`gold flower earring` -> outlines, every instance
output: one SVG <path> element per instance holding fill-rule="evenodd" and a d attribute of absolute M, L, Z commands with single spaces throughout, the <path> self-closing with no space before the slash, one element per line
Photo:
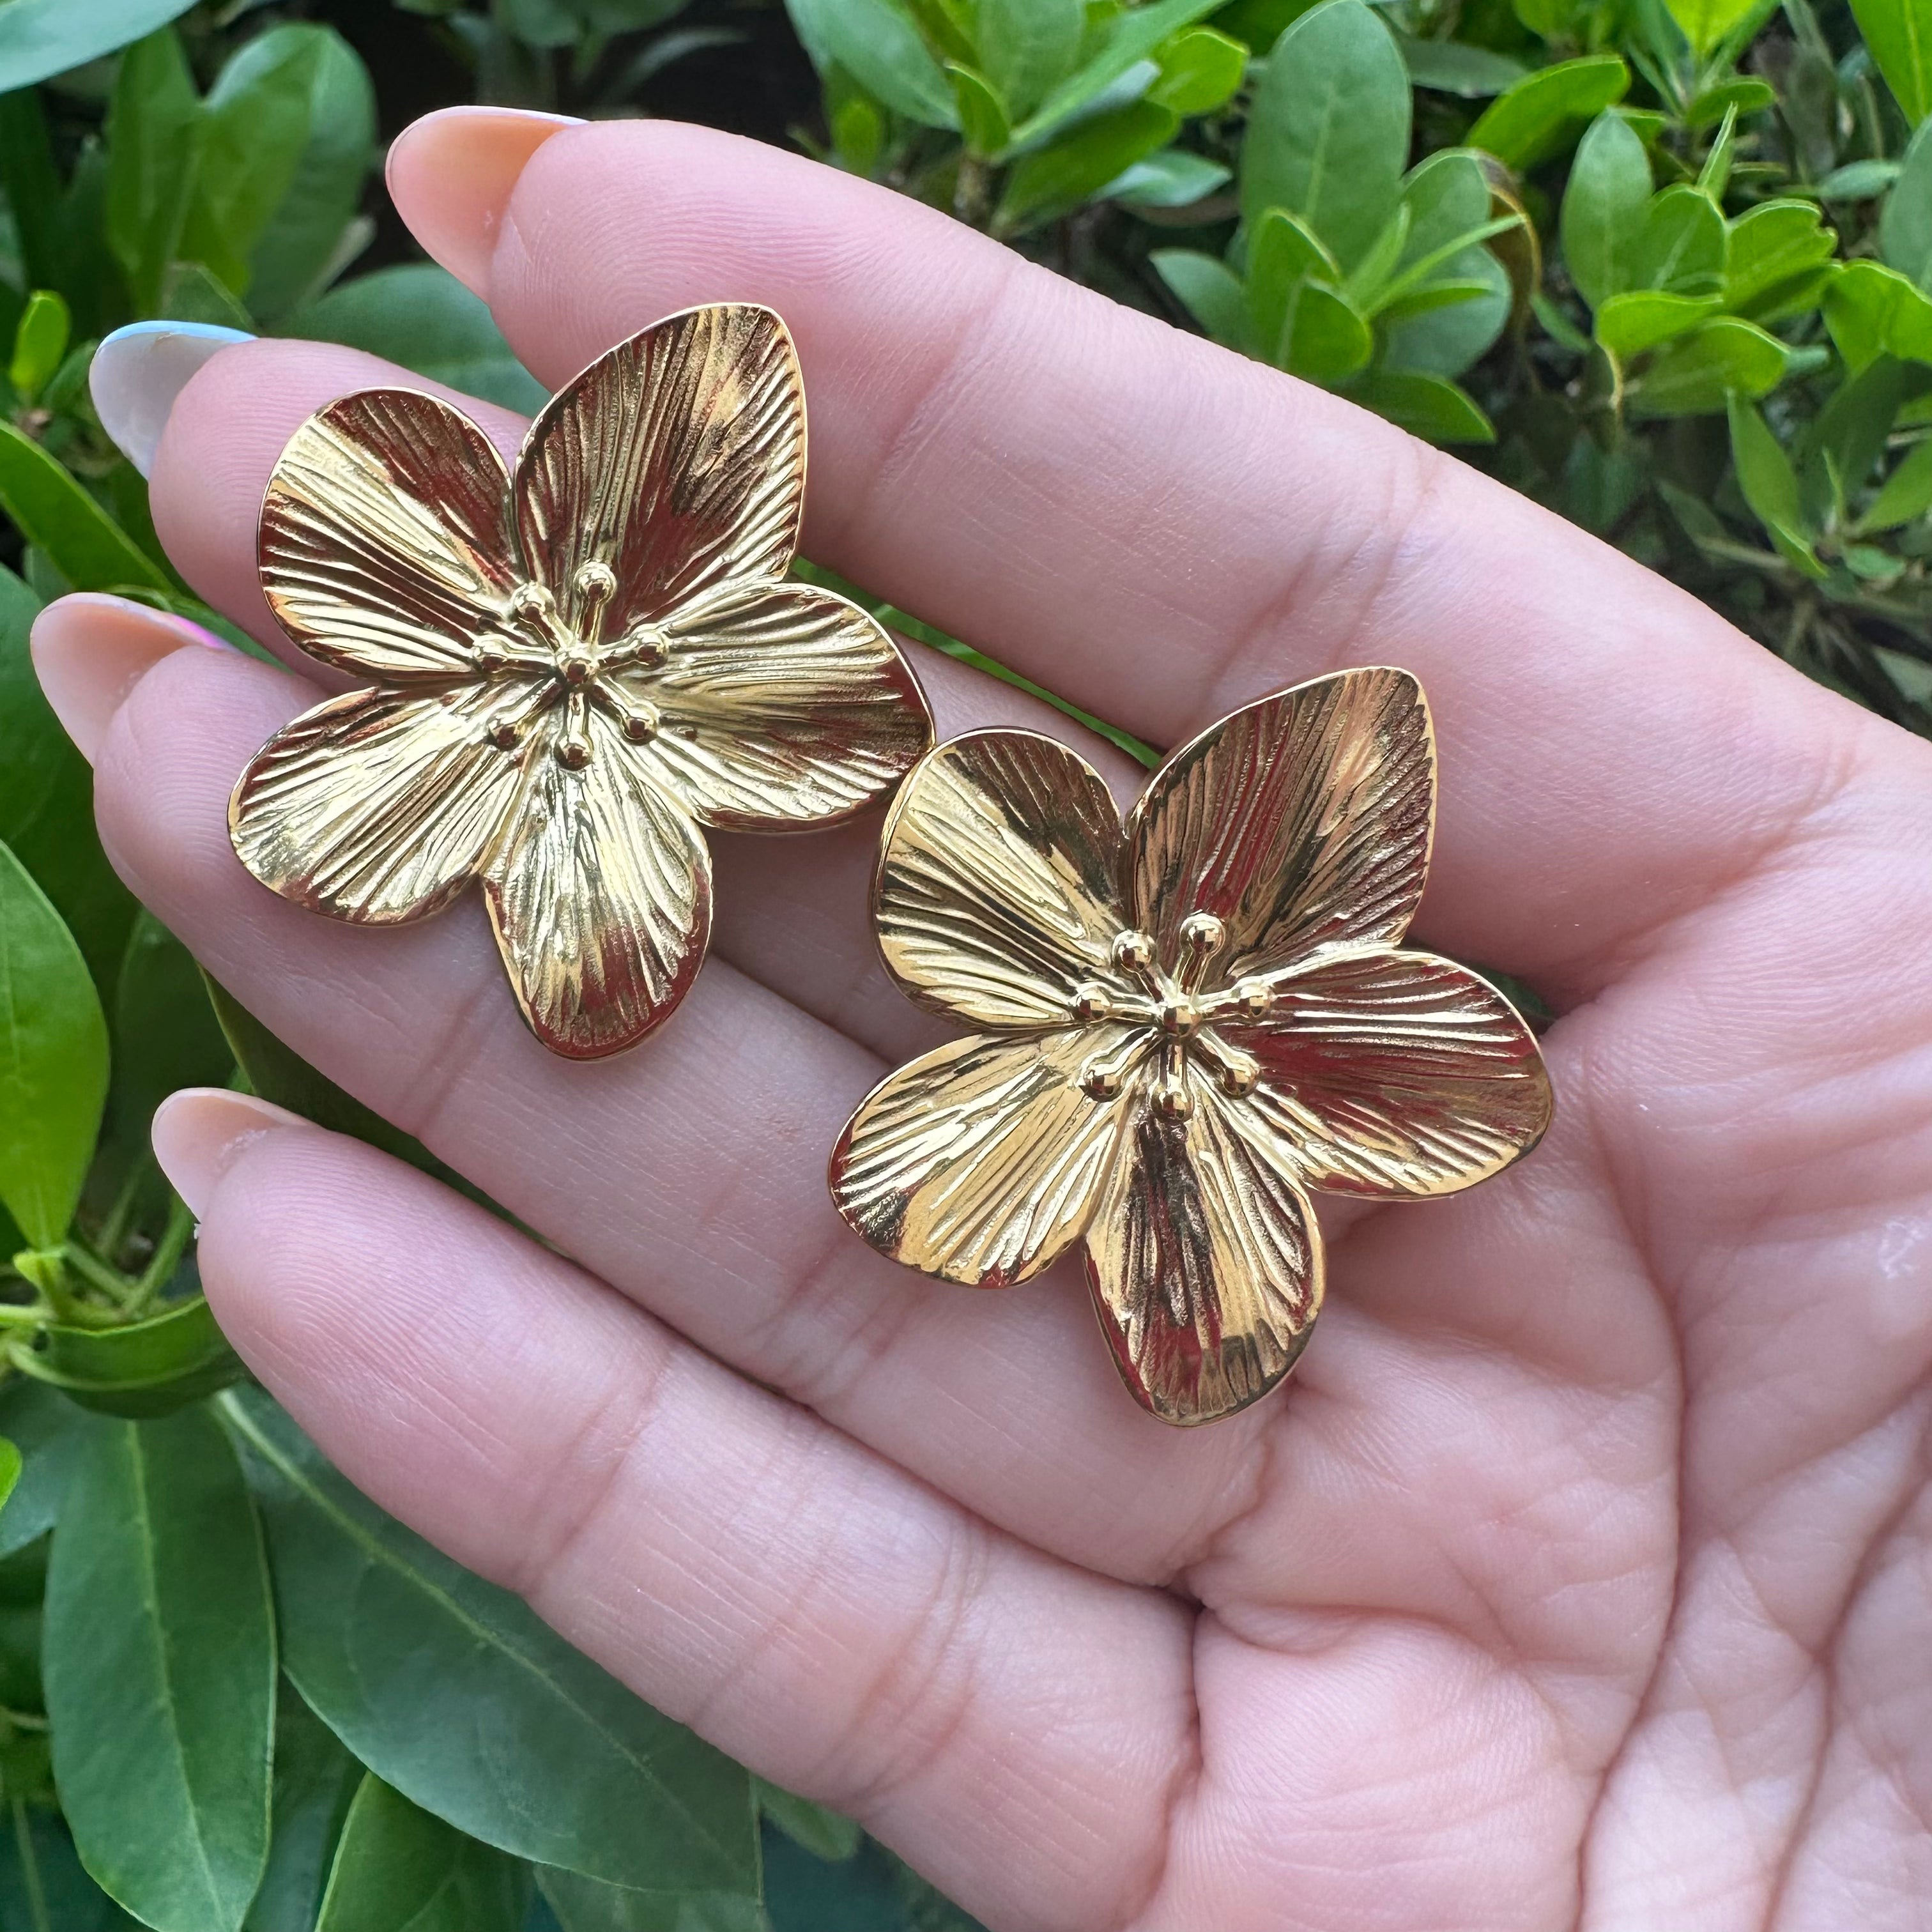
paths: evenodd
<path fill-rule="evenodd" d="M 534 421 L 511 472 L 478 427 L 445 402 L 411 389 L 371 389 L 344 397 L 308 419 L 284 450 L 266 490 L 259 532 L 262 584 L 278 622 L 308 654 L 372 686 L 324 703 L 274 735 L 244 771 L 230 802 L 234 848 L 256 878 L 297 904 L 358 924 L 394 925 L 433 915 L 478 880 L 518 1001 L 536 1036 L 556 1053 L 587 1060 L 634 1045 L 676 1009 L 702 964 L 711 921 L 710 862 L 700 826 L 784 832 L 835 824 L 882 799 L 932 742 L 931 719 L 910 668 L 871 615 L 835 593 L 785 580 L 797 544 L 806 460 L 804 396 L 796 353 L 782 321 L 764 308 L 728 304 L 674 315 L 611 350 L 556 394 Z"/>
<path fill-rule="evenodd" d="M 887 968 L 915 1002 L 974 1031 L 898 1070 L 861 1103 L 832 1154 L 830 1184 L 841 1214 L 880 1252 L 945 1280 L 994 1288 L 1025 1281 L 1082 1244 L 1093 1301 L 1122 1377 L 1141 1403 L 1167 1422 L 1199 1424 L 1243 1408 L 1283 1379 L 1305 1344 L 1322 1298 L 1322 1253 L 1308 1190 L 1388 1199 L 1448 1194 L 1492 1176 L 1533 1147 L 1549 1124 L 1552 1096 L 1538 1048 L 1522 1018 L 1490 982 L 1452 961 L 1400 946 L 1422 894 L 1432 836 L 1436 778 L 1432 730 L 1420 685 L 1403 670 L 1348 670 L 1262 700 L 1216 724 L 1166 759 L 1123 827 L 1106 783 L 1067 747 L 1024 730 L 986 730 L 938 746 L 914 767 L 890 815 L 874 886 L 874 917 Z"/>

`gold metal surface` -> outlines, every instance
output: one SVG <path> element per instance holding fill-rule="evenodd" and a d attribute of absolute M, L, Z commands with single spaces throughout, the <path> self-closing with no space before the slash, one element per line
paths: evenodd
<path fill-rule="evenodd" d="M 556 394 L 532 424 L 511 471 L 479 428 L 443 401 L 406 388 L 358 392 L 312 416 L 290 441 L 266 489 L 259 534 L 262 583 L 278 622 L 309 654 L 370 685 L 312 710 L 272 738 L 241 776 L 230 807 L 234 847 L 256 878 L 309 909 L 366 925 L 430 916 L 479 880 L 519 1005 L 540 1040 L 560 1054 L 595 1058 L 635 1044 L 676 1008 L 701 964 L 710 927 L 710 864 L 701 826 L 782 832 L 831 824 L 886 794 L 932 740 L 923 697 L 892 641 L 868 613 L 832 592 L 784 580 L 796 547 L 806 461 L 805 405 L 796 356 L 782 321 L 766 308 L 731 304 L 674 315 L 619 346 Z"/>
<path fill-rule="evenodd" d="M 1305 1344 L 1322 1298 L 1322 1255 L 1307 1190 L 1389 1198 L 1446 1195 L 1492 1175 L 1535 1144 L 1550 1120 L 1551 1090 L 1534 1037 L 1508 1000 L 1480 976 L 1443 958 L 1400 948 L 1425 884 L 1436 784 L 1432 731 L 1420 685 L 1401 670 L 1346 671 L 1259 700 L 1216 724 L 1166 758 L 1123 826 L 1105 782 L 1068 748 L 1023 730 L 982 730 L 936 746 L 916 765 L 892 809 L 874 887 L 874 913 L 886 967 L 914 1001 L 974 1030 L 898 1070 L 860 1105 L 832 1152 L 830 1183 L 844 1219 L 884 1253 L 946 1280 L 994 1288 L 1024 1281 L 1082 1245 L 1094 1306 L 1124 1381 L 1142 1404 L 1169 1423 L 1198 1424 L 1241 1409 L 1282 1379 Z"/>

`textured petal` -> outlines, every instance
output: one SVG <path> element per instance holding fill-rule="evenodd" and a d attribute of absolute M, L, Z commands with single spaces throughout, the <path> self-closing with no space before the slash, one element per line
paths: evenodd
<path fill-rule="evenodd" d="M 1122 1376 L 1138 1401 L 1164 1420 L 1184 1426 L 1214 1420 L 1256 1401 L 1286 1376 L 1304 1344 L 1322 1300 L 1322 1266 L 1318 1234 L 1285 1147 L 1240 1115 L 1240 1106 L 1190 1070 L 1195 1111 L 1186 1121 L 1164 1118 L 1147 1104 L 1144 1080 L 1087 1238 L 1088 1274 L 1094 1304 Z"/>
<path fill-rule="evenodd" d="M 1312 947 L 1333 943 L 1400 940 L 1420 898 L 1430 850 L 1435 785 L 1432 734 L 1421 688 L 1408 672 L 1376 668 L 1317 680 L 1244 707 L 1172 753 L 1156 774 L 1132 817 L 1130 890 L 1137 920 L 1160 941 L 1164 964 L 1178 959 L 1178 927 L 1190 913 L 1207 911 L 1225 922 L 1228 936 L 1213 969 L 1217 979 L 1287 964 Z"/>
<path fill-rule="evenodd" d="M 430 692 L 362 692 L 345 694 L 304 713 L 273 736 L 246 767 L 230 799 L 230 832 L 236 850 L 251 873 L 280 895 L 310 909 L 362 923 L 393 923 L 429 914 L 447 905 L 473 875 L 512 811 L 519 779 L 514 765 L 484 739 L 488 718 L 516 698 L 503 685 L 471 684 Z"/>
<path fill-rule="evenodd" d="M 472 639 L 501 628 L 508 593 L 520 575 L 508 528 L 508 478 L 501 458 L 478 427 L 446 403 L 414 391 L 375 389 L 345 396 L 309 418 L 292 438 L 275 466 L 264 498 L 258 541 L 262 585 L 272 610 L 288 633 L 314 656 L 353 672 L 389 681 L 466 673 Z"/>
<path fill-rule="evenodd" d="M 804 480 L 806 435 L 802 387 L 795 352 L 783 322 L 770 310 L 742 304 L 694 308 L 659 322 L 609 352 L 554 396 L 534 422 L 516 466 L 516 518 L 526 556 L 572 612 L 574 572 L 586 560 L 603 561 L 615 572 L 618 588 L 604 620 L 605 635 L 615 636 L 635 620 L 658 620 L 680 604 L 728 580 L 783 577 L 796 548 Z"/>
<path fill-rule="evenodd" d="M 1075 1243 L 1088 1223 L 1123 1119 L 1119 1102 L 1090 1100 L 1078 1084 L 1080 1069 L 1090 1055 L 1118 1048 L 1124 1030 L 1106 1026 L 1048 1032 L 1022 1039 L 972 1036 L 950 1042 L 900 1069 L 867 1096 L 843 1132 L 830 1159 L 831 1192 L 841 1214 L 872 1246 L 897 1260 L 946 1280 L 986 1288 L 1007 1287 L 1040 1272 Z"/>
<path fill-rule="evenodd" d="M 1334 956 L 1310 970 L 1276 981 L 1276 1004 L 1264 1021 L 1216 1025 L 1216 1033 L 1260 1062 L 1262 1078 L 1250 1103 L 1294 1144 L 1295 1158 L 1310 1184 L 1330 1191 L 1372 1196 L 1426 1196 L 1456 1191 L 1495 1174 L 1536 1144 L 1550 1123 L 1552 1099 L 1546 1070 L 1530 1030 L 1503 996 L 1474 973 L 1435 955 L 1378 950 Z"/>
<path fill-rule="evenodd" d="M 1068 1022 L 1073 991 L 1083 982 L 1100 981 L 1127 990 L 1111 966 L 1110 943 L 1125 926 L 1116 887 L 1121 842 L 1118 813 L 1103 780 L 1069 748 L 1046 737 L 1022 730 L 992 730 L 970 734 L 940 746 L 920 761 L 902 788 L 888 822 L 874 892 L 877 928 L 886 965 L 910 997 L 930 1009 L 970 1024 L 1004 1028 L 1055 1027 Z"/>
<path fill-rule="evenodd" d="M 649 748 L 670 788 L 703 823 L 739 829 L 777 830 L 844 818 L 880 800 L 904 776 L 932 740 L 930 719 L 915 680 L 891 640 L 868 613 L 836 595 L 800 584 L 754 581 L 732 585 L 681 610 L 668 628 L 669 656 L 661 669 L 625 680 L 660 710 L 663 730 Z"/>
<path fill-rule="evenodd" d="M 701 835 L 687 814 L 650 778 L 619 733 L 594 714 L 589 722 L 592 758 L 580 771 L 568 770 L 551 754 L 555 728 L 536 735 L 526 754 L 526 784 L 514 824 L 484 872 L 488 903 L 513 986 L 530 1026 L 546 1046 L 570 1058 L 596 1058 L 634 1045 L 670 1016 L 696 976 L 708 940 L 711 911 L 710 856 Z"/>

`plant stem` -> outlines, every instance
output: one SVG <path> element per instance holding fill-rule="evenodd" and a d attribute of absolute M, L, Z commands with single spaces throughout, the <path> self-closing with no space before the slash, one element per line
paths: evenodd
<path fill-rule="evenodd" d="M 19 1796 L 10 1800 L 14 1835 L 32 1923 L 34 1932 L 53 1932 L 25 1803 Z"/>
<path fill-rule="evenodd" d="M 142 1314 L 154 1304 L 172 1276 L 194 1232 L 194 1213 L 177 1195 L 171 1197 L 169 1220 L 146 1270 L 136 1283 L 127 1306 L 130 1316 Z"/>

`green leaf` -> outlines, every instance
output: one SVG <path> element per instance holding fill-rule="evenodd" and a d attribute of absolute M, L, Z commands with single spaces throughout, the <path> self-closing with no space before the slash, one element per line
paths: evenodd
<path fill-rule="evenodd" d="M 1629 85 L 1629 71 L 1622 59 L 1611 55 L 1594 55 L 1565 62 L 1533 72 L 1503 94 L 1481 115 L 1466 138 L 1467 146 L 1485 150 L 1521 172 L 1560 151 L 1576 129 L 1622 98 Z"/>
<path fill-rule="evenodd" d="M 1900 164 L 1892 160 L 1869 159 L 1850 163 L 1833 170 L 1817 184 L 1817 191 L 1822 200 L 1861 200 L 1873 198 L 1884 192 L 1898 178 Z"/>
<path fill-rule="evenodd" d="M 1694 53 L 1701 60 L 1708 56 L 1750 14 L 1756 0 L 1667 0 L 1669 11 L 1688 41 Z"/>
<path fill-rule="evenodd" d="M 67 353 L 70 331 L 70 316 L 66 302 L 57 292 L 41 289 L 31 293 L 16 328 L 8 378 L 23 401 L 34 402 L 60 367 Z"/>
<path fill-rule="evenodd" d="M 1738 77 L 1724 81 L 1697 95 L 1683 111 L 1682 118 L 1686 126 L 1696 131 L 1720 123 L 1733 110 L 1741 118 L 1775 106 L 1778 98 L 1776 91 L 1764 81 L 1750 77 Z M 1747 14 L 1762 0 L 1750 0 Z"/>
<path fill-rule="evenodd" d="M 328 1870 L 348 1810 L 365 1773 L 284 1679 L 279 1687 L 274 1732 L 271 1838 L 267 1868 L 244 1922 L 244 1932 L 313 1932 Z"/>
<path fill-rule="evenodd" d="M 88 1876 L 76 1856 L 71 1838 L 57 1810 L 20 1802 L 10 1822 L 0 1820 L 0 1925 L 26 1932 L 138 1932 L 138 1928 Z"/>
<path fill-rule="evenodd" d="M 500 1852 L 468 1837 L 411 1802 L 372 1773 L 364 1775 L 344 1823 L 315 1932 L 518 1932 L 528 1900 L 528 1874 Z"/>
<path fill-rule="evenodd" d="M 1507 322 L 1512 302 L 1509 276 L 1484 241 L 1493 228 L 1490 188 L 1480 162 L 1469 149 L 1439 150 L 1412 170 L 1402 186 L 1403 203 L 1411 216 L 1408 239 L 1394 281 L 1384 295 L 1384 361 L 1390 367 L 1448 377 L 1461 374 L 1492 346 Z M 1450 301 L 1431 302 L 1426 299 L 1432 284 L 1463 290 Z"/>
<path fill-rule="evenodd" d="M 1291 301 L 1298 289 L 1312 279 L 1335 289 L 1342 278 L 1339 266 L 1321 241 L 1303 221 L 1281 208 L 1269 209 L 1252 229 L 1249 240 L 1246 300 L 1252 338 L 1266 359 L 1274 360 L 1279 352 Z"/>
<path fill-rule="evenodd" d="M 1495 442 L 1495 428 L 1479 406 L 1456 383 L 1425 374 L 1377 369 L 1350 385 L 1346 393 L 1353 400 L 1417 436 L 1436 444 L 1487 443 Z"/>
<path fill-rule="evenodd" d="M 1271 55 L 1251 106 L 1241 162 L 1240 196 L 1243 217 L 1251 231 L 1270 208 L 1281 208 L 1302 219 L 1346 270 L 1360 261 L 1395 209 L 1409 142 L 1411 93 L 1406 70 L 1388 28 L 1360 0 L 1324 0 L 1289 26 Z"/>
<path fill-rule="evenodd" d="M 1846 263 L 1825 296 L 1822 309 L 1828 331 L 1850 368 L 1856 374 L 1882 354 L 1932 364 L 1932 300 L 1905 275 L 1868 260 Z"/>
<path fill-rule="evenodd" d="M 1733 394 L 1727 405 L 1732 455 L 1741 493 L 1779 550 L 1815 578 L 1823 575 L 1805 531 L 1796 475 L 1786 454 L 1757 410 L 1748 401 Z"/>
<path fill-rule="evenodd" d="M 197 1294 L 136 1322 L 110 1328 L 82 1328 L 50 1324 L 41 1330 L 41 1346 L 12 1344 L 8 1358 L 22 1372 L 61 1390 L 71 1401 L 106 1414 L 137 1420 L 166 1416 L 232 1383 L 244 1373 L 243 1366 L 223 1336 L 204 1298 Z"/>
<path fill-rule="evenodd" d="M 200 170 L 200 102 L 178 37 L 170 27 L 137 42 L 122 55 L 106 123 L 108 162 L 105 232 L 110 246 L 125 275 L 137 315 L 158 314 L 170 265 L 179 258 Z"/>
<path fill-rule="evenodd" d="M 0 9 L 0 93 L 22 88 L 94 61 L 130 41 L 136 40 L 188 11 L 194 0 L 93 0 L 79 6 L 72 0 L 8 0 Z"/>
<path fill-rule="evenodd" d="M 415 1802 L 476 1837 L 522 1856 L 643 1890 L 717 1890 L 756 1897 L 758 1866 L 747 1774 L 718 1753 L 646 1706 L 548 1628 L 520 1600 L 466 1572 L 378 1510 L 332 1468 L 266 1395 L 238 1389 L 218 1398 L 218 1409 L 242 1446 L 268 1530 L 288 1673 L 308 1702 L 357 1757 Z"/>
<path fill-rule="evenodd" d="M 956 101 L 962 134 L 968 151 L 976 156 L 989 157 L 1000 154 L 1011 139 L 1011 131 L 1006 108 L 986 78 L 970 68 L 950 62 L 945 70 Z"/>
<path fill-rule="evenodd" d="M 1762 322 L 1778 320 L 1813 308 L 1822 291 L 1821 274 L 1828 278 L 1838 240 L 1833 231 L 1822 227 L 1816 205 L 1808 201 L 1782 200 L 1763 202 L 1730 224 L 1725 259 L 1724 297 L 1727 309 Z"/>
<path fill-rule="evenodd" d="M 1092 110 L 1094 104 L 1172 37 L 1215 10 L 1222 0 L 1152 0 L 1152 4 L 1136 6 L 1115 17 L 1100 50 L 1050 92 L 1036 111 L 1016 130 L 1016 142 L 1023 146 L 1036 141 L 1079 114 Z"/>
<path fill-rule="evenodd" d="M 1136 208 L 1170 209 L 1190 207 L 1226 184 L 1231 176 L 1226 166 L 1184 150 L 1170 147 L 1136 163 L 1103 188 L 1100 199 L 1119 201 Z"/>
<path fill-rule="evenodd" d="M 76 590 L 101 590 L 134 586 L 159 590 L 170 587 L 165 574 L 106 514 L 68 471 L 42 447 L 10 424 L 0 422 L 0 503 L 28 542 L 41 549 Z"/>
<path fill-rule="evenodd" d="M 487 304 L 442 268 L 425 263 L 411 263 L 384 268 L 344 284 L 290 316 L 278 332 L 365 350 L 464 392 L 527 415 L 541 406 L 547 393 L 515 358 L 494 322 Z"/>
<path fill-rule="evenodd" d="M 1886 440 L 1904 401 L 1917 388 L 1910 364 L 1884 356 L 1840 385 L 1809 425 L 1800 443 L 1798 463 L 1808 484 L 1820 470 L 1830 476 L 1830 488 L 1816 493 L 1834 509 L 1842 509 L 1838 495 L 1853 496 L 1862 491 L 1884 452 Z"/>
<path fill-rule="evenodd" d="M 78 943 L 103 999 L 110 997 L 136 907 L 106 860 L 94 825 L 92 771 L 47 704 L 29 660 L 28 633 L 40 601 L 18 577 L 0 567 L 0 837 L 44 890 Z"/>
<path fill-rule="evenodd" d="M 21 1450 L 11 1440 L 0 1436 L 0 1508 L 3 1508 L 12 1495 L 19 1480 L 23 1466 Z"/>
<path fill-rule="evenodd" d="M 66 1233 L 93 1156 L 106 1095 L 108 1072 L 107 1034 L 100 1004 L 82 956 L 57 912 L 9 849 L 0 844 L 0 1199 L 31 1244 L 42 1250 L 58 1245 Z"/>
<path fill-rule="evenodd" d="M 359 58 L 332 28 L 294 22 L 273 28 L 244 44 L 224 68 L 207 98 L 206 147 L 198 202 L 207 206 L 238 271 L 238 284 L 256 316 L 275 318 L 320 289 L 357 212 L 362 183 L 374 154 L 376 133 L 373 86 Z"/>
<path fill-rule="evenodd" d="M 974 11 L 981 64 L 1012 119 L 1022 119 L 1075 67 L 1081 48 L 1086 17 L 1081 0 L 978 0 Z"/>
<path fill-rule="evenodd" d="M 1182 32 L 1157 51 L 1160 76 L 1151 85 L 1146 98 L 1184 117 L 1208 114 L 1222 106 L 1236 93 L 1244 76 L 1249 57 L 1244 44 L 1208 27 L 1198 27 Z"/>
<path fill-rule="evenodd" d="M 1852 0 L 1852 10 L 1871 56 L 1911 124 L 1917 128 L 1932 112 L 1932 0 Z"/>
<path fill-rule="evenodd" d="M 1342 294 L 1312 280 L 1302 280 L 1291 292 L 1275 356 L 1277 365 L 1304 380 L 1333 387 L 1366 366 L 1373 350 L 1373 337 L 1368 324 Z"/>
<path fill-rule="evenodd" d="M 857 1852 L 863 1834 L 856 1822 L 818 1803 L 798 1796 L 759 1778 L 753 1779 L 754 1792 L 762 1815 L 778 1826 L 792 1841 L 820 1859 L 835 1863 L 850 1859 Z"/>
<path fill-rule="evenodd" d="M 1880 250 L 1886 264 L 1910 278 L 1919 286 L 1932 293 L 1932 134 L 1928 132 L 1930 122 L 1916 134 L 1905 152 L 1898 178 L 1881 208 L 1879 232 Z"/>
<path fill-rule="evenodd" d="M 1622 362 L 1687 332 L 1718 311 L 1722 304 L 1718 296 L 1687 296 L 1646 290 L 1628 291 L 1611 297 L 1595 314 L 1593 331 L 1596 340 Z"/>
<path fill-rule="evenodd" d="M 1178 128 L 1178 119 L 1170 110 L 1138 101 L 1111 113 L 1084 122 L 1050 144 L 1022 155 L 1010 170 L 993 222 L 994 232 L 1006 236 L 1071 212 L 1092 200 L 1130 166 L 1168 143 Z"/>
<path fill-rule="evenodd" d="M 1889 476 L 1855 526 L 1860 535 L 1869 535 L 1900 527 L 1917 520 L 1932 506 L 1932 439 L 1919 442 Z"/>
<path fill-rule="evenodd" d="M 1243 281 L 1220 260 L 1191 250 L 1154 250 L 1149 259 L 1156 273 L 1210 338 L 1222 346 L 1251 353 L 1254 339 L 1249 324 L 1246 292 Z"/>
<path fill-rule="evenodd" d="M 1525 78 L 1528 70 L 1520 60 L 1490 49 L 1454 40 L 1416 38 L 1398 35 L 1398 44 L 1414 86 L 1466 99 L 1486 98 L 1501 94 Z"/>
<path fill-rule="evenodd" d="M 1724 198 L 1730 182 L 1736 147 L 1736 109 L 1726 109 L 1718 135 L 1714 140 L 1696 178 L 1695 186 L 1722 212 Z"/>
<path fill-rule="evenodd" d="M 1693 296 L 1719 292 L 1726 266 L 1726 228 L 1724 218 L 1709 199 L 1687 184 L 1668 187 L 1652 199 L 1635 238 L 1629 261 L 1633 286 Z"/>
<path fill-rule="evenodd" d="M 191 1410 L 163 1421 L 102 1423 L 92 1430 L 71 1475 L 54 1543 L 47 1582 L 44 1672 L 56 1784 L 84 1864 L 104 1888 L 157 1932 L 237 1932 L 266 1863 L 269 1821 L 269 1758 L 275 1687 L 274 1634 L 260 1530 L 234 1453 L 206 1412 Z"/>
<path fill-rule="evenodd" d="M 10 1557 L 46 1534 L 57 1520 L 74 1459 L 88 1428 L 82 1413 L 55 1392 L 34 1382 L 16 1379 L 0 1390 L 0 1429 L 21 1450 L 24 1462 L 19 1480 L 0 1516 L 0 1558 Z"/>
<path fill-rule="evenodd" d="M 957 116 L 946 77 L 910 19 L 890 0 L 786 0 L 787 8 L 802 44 L 816 55 L 835 62 L 887 108 L 921 124 L 942 129 L 957 129 Z"/>
<path fill-rule="evenodd" d="M 1590 126 L 1579 146 L 1562 204 L 1559 234 L 1565 263 L 1575 287 L 1593 309 L 1634 285 L 1633 261 L 1636 241 L 1651 194 L 1651 167 L 1641 140 L 1619 114 L 1606 111 Z"/>
<path fill-rule="evenodd" d="M 1640 418 L 1721 412 L 1732 392 L 1754 399 L 1774 388 L 1786 371 L 1786 350 L 1777 339 L 1752 323 L 1721 316 L 1664 346 L 1627 393 L 1630 413 Z"/>
<path fill-rule="evenodd" d="M 740 1894 L 650 1892 L 625 1889 L 554 1868 L 536 1868 L 537 1886 L 564 1932 L 772 1932 L 772 1924 L 756 1898 Z M 838 1932 L 849 1931 L 842 1922 Z M 855 1923 L 849 1932 L 861 1932 Z"/>

